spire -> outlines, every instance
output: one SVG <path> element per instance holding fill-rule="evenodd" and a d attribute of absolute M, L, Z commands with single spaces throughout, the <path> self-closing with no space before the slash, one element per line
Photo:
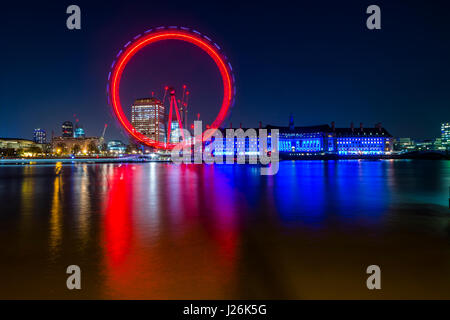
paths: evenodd
<path fill-rule="evenodd" d="M 292 113 L 290 113 L 289 124 L 289 128 L 290 130 L 294 130 L 295 129 L 294 122 L 294 118 Z"/>

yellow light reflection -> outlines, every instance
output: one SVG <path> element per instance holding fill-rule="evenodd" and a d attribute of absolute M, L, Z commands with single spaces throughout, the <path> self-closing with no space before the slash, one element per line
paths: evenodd
<path fill-rule="evenodd" d="M 61 220 L 62 212 L 61 197 L 62 187 L 61 178 L 60 174 L 62 169 L 62 163 L 58 162 L 55 167 L 55 172 L 56 176 L 54 181 L 54 185 L 52 203 L 51 207 L 50 228 L 50 247 L 53 258 L 59 253 L 60 248 L 61 244 L 62 230 L 62 224 Z"/>

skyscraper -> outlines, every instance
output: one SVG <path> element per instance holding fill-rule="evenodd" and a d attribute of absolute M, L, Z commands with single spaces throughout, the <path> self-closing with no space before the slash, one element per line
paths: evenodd
<path fill-rule="evenodd" d="M 160 142 L 165 142 L 165 132 L 164 115 L 165 109 L 161 101 L 155 98 L 143 98 L 141 99 L 136 99 L 133 105 L 131 106 L 132 110 L 132 120 L 131 122 L 135 129 L 147 137 L 153 140 Z"/>
<path fill-rule="evenodd" d="M 448 150 L 450 147 L 450 122 L 446 122 L 448 123 L 442 123 L 441 126 L 441 132 L 442 146 L 445 146 Z"/>
<path fill-rule="evenodd" d="M 66 137 L 66 138 L 75 136 L 73 134 L 73 123 L 70 121 L 65 121 L 62 125 L 62 137 Z"/>
<path fill-rule="evenodd" d="M 34 130 L 33 140 L 35 143 L 44 144 L 46 143 L 46 131 L 42 129 L 38 128 Z"/>
<path fill-rule="evenodd" d="M 178 121 L 172 121 L 171 124 L 171 132 L 170 143 L 176 144 L 176 143 L 180 142 L 180 135 L 181 137 L 179 130 L 178 132 L 179 126 L 179 125 Z"/>

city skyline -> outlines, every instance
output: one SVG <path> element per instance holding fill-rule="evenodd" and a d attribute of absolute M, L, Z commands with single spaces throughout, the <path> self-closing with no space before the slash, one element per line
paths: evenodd
<path fill-rule="evenodd" d="M 100 136 L 104 124 L 108 122 L 107 140 L 127 139 L 110 113 L 105 94 L 107 71 L 117 51 L 132 37 L 150 27 L 175 24 L 194 27 L 218 40 L 236 71 L 238 90 L 230 121 L 255 128 L 260 120 L 266 124 L 285 125 L 287 113 L 293 112 L 297 123 L 305 126 L 335 122 L 345 128 L 351 121 L 371 127 L 378 122 L 389 128 L 394 136 L 426 139 L 438 136 L 440 123 L 449 121 L 450 115 L 447 75 L 450 70 L 448 41 L 441 41 L 449 34 L 444 15 L 438 7 L 413 1 L 406 7 L 396 3 L 379 2 L 383 9 L 383 29 L 373 33 L 365 28 L 365 4 L 331 4 L 327 11 L 314 4 L 300 4 L 287 10 L 281 6 L 270 12 L 267 7 L 254 8 L 249 4 L 217 12 L 218 4 L 192 3 L 192 9 L 181 3 L 175 15 L 170 4 L 142 4 L 139 8 L 113 2 L 109 12 L 101 14 L 103 7 L 81 1 L 80 6 L 90 14 L 83 17 L 83 28 L 75 32 L 56 27 L 65 19 L 58 5 L 51 8 L 32 7 L 25 13 L 14 4 L 6 5 L 7 17 L 2 21 L 12 33 L 2 34 L 9 48 L 0 53 L 4 60 L 14 53 L 15 61 L 3 69 L 2 85 L 10 89 L 1 96 L 0 118 L 4 119 L 0 131 L 1 137 L 21 137 L 31 139 L 34 128 L 42 127 L 49 133 L 58 129 L 61 121 L 71 120 L 74 113 L 78 115 L 88 136 Z M 151 91 L 162 92 L 164 85 L 180 86 L 186 83 L 192 90 L 191 103 L 193 115 L 198 110 L 206 122 L 210 119 L 221 93 L 213 63 L 208 63 L 195 48 L 168 42 L 164 45 L 144 51 L 126 71 L 122 95 L 129 105 L 137 98 L 150 95 Z M 33 20 L 28 21 L 30 12 L 46 19 L 36 25 L 38 37 L 19 42 L 17 36 L 27 33 Z M 115 26 L 114 21 L 123 20 L 124 7 L 132 18 L 132 24 Z M 418 18 L 428 20 L 426 29 L 413 23 Z M 396 19 L 399 15 L 411 17 L 408 23 Z M 193 19 L 204 12 L 212 13 L 204 19 Z M 295 27 L 289 22 L 294 15 L 298 16 Z M 158 75 L 156 80 L 148 76 L 149 70 Z M 163 56 L 171 57 L 167 63 L 160 63 Z M 21 119 L 20 124 L 5 119 Z M 164 19 L 157 12 L 164 12 Z"/>

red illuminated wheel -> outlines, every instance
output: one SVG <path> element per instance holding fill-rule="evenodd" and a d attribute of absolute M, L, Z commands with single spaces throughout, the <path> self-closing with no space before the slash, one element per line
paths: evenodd
<path fill-rule="evenodd" d="M 128 42 L 124 47 L 117 55 L 117 59 L 113 63 L 108 78 L 107 93 L 108 91 L 108 102 L 112 107 L 115 115 L 120 123 L 130 135 L 143 144 L 152 147 L 159 149 L 171 149 L 176 145 L 172 144 L 166 144 L 151 139 L 138 132 L 128 120 L 124 114 L 119 95 L 119 87 L 122 74 L 127 64 L 136 53 L 143 48 L 155 42 L 166 40 L 181 40 L 195 45 L 203 50 L 213 59 L 219 70 L 222 78 L 223 88 L 223 99 L 219 113 L 211 126 L 212 129 L 218 129 L 228 113 L 234 102 L 235 88 L 231 65 L 227 60 L 220 52 L 220 47 L 209 38 L 194 30 L 182 27 L 160 27 L 155 29 L 151 29 L 133 38 L 133 41 Z"/>

